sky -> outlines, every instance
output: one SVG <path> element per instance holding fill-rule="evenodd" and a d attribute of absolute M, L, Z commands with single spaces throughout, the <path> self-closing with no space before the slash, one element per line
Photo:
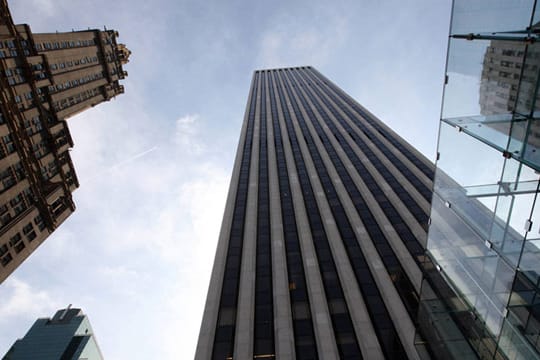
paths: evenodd
<path fill-rule="evenodd" d="M 440 113 L 450 14 L 450 0 L 392 0 L 280 1 L 90 0 L 11 0 L 10 5 L 15 23 L 29 23 L 33 33 L 103 28 L 119 30 L 120 39 L 132 52 L 124 83 L 126 93 L 68 120 L 75 145 L 71 152 L 81 187 L 73 195 L 78 209 L 0 286 L 0 355 L 5 353 L 16 339 L 22 337 L 38 317 L 49 317 L 70 303 L 87 313 L 102 351 L 106 359 L 190 359 L 194 354 L 223 210 L 252 74 L 255 69 L 312 65 L 434 161 Z"/>

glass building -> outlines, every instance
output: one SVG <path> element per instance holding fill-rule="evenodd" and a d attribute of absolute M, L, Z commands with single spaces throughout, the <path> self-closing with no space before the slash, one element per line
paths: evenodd
<path fill-rule="evenodd" d="M 540 127 L 537 119 L 538 87 L 540 72 L 540 11 L 535 1 L 454 0 L 451 24 L 446 79 L 440 127 L 436 172 L 425 268 L 426 272 L 419 315 L 419 330 L 440 358 L 493 359 L 538 359 L 540 347 L 540 205 L 537 201 L 540 172 Z"/>
<path fill-rule="evenodd" d="M 416 332 L 428 222 L 434 172 L 433 164 L 324 76 L 310 66 L 256 71 L 253 77 L 227 201 L 195 359 L 418 359 L 431 357 L 421 334 Z"/>
<path fill-rule="evenodd" d="M 89 321 L 87 316 L 83 314 L 81 310 L 69 307 L 65 309 L 58 310 L 53 318 L 41 318 L 36 321 L 24 337 L 16 341 L 1 360 L 100 360 L 104 359 L 98 346 Z"/>

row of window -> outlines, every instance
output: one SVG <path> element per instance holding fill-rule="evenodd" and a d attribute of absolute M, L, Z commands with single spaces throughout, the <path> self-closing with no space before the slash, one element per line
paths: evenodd
<path fill-rule="evenodd" d="M 50 68 L 51 70 L 55 70 L 69 68 L 75 66 L 88 64 L 97 63 L 98 61 L 98 57 L 96 56 L 86 56 L 79 59 L 71 60 L 66 61 L 58 63 L 50 64 Z"/>
<path fill-rule="evenodd" d="M 16 47 L 15 41 L 12 39 L 6 39 L 8 40 L 0 41 L 0 48 L 2 48 L 15 49 Z M 27 47 L 28 45 L 27 41 L 22 39 L 21 44 L 23 47 Z"/>
<path fill-rule="evenodd" d="M 17 57 L 18 55 L 18 54 L 17 50 L 13 49 L 9 50 L 0 50 L 0 58 Z M 28 49 L 24 49 L 24 55 L 29 57 L 30 53 Z"/>
<path fill-rule="evenodd" d="M 59 172 L 58 166 L 56 164 L 55 160 L 51 160 L 46 166 L 42 166 L 41 169 L 41 176 L 44 181 L 48 180 L 52 178 L 58 174 Z"/>
<path fill-rule="evenodd" d="M 35 48 L 37 51 L 48 50 L 66 49 L 67 48 L 83 47 L 96 45 L 95 39 L 88 40 L 78 40 L 64 41 L 60 41 L 37 43 L 35 44 Z"/>
<path fill-rule="evenodd" d="M 69 107 L 75 105 L 100 94 L 101 93 L 99 88 L 94 88 L 82 92 L 73 96 L 57 101 L 53 105 L 56 112 Z"/>
<path fill-rule="evenodd" d="M 14 96 L 14 100 L 16 104 L 18 104 L 19 109 L 21 112 L 32 107 L 36 105 L 36 101 L 34 98 L 34 93 L 31 91 L 25 93 L 16 95 Z M 46 101 L 43 92 L 42 88 L 37 88 L 38 98 L 41 103 L 43 103 Z M 25 101 L 22 101 L 24 97 Z"/>
<path fill-rule="evenodd" d="M 45 225 L 41 216 L 39 215 L 34 218 L 33 223 L 31 222 L 28 223 L 23 227 L 22 234 L 19 232 L 10 238 L 8 242 L 0 246 L 0 264 L 5 267 L 7 265 L 13 260 L 13 257 L 9 251 L 9 248 L 13 248 L 16 254 L 20 253 L 26 246 L 26 244 L 23 240 L 23 235 L 27 242 L 31 242 L 38 236 L 34 228 L 34 223 L 39 230 L 39 231 L 43 231 L 45 229 Z"/>
<path fill-rule="evenodd" d="M 18 182 L 25 178 L 25 173 L 21 162 L 18 162 L 12 166 L 9 166 L 4 170 L 0 172 L 0 180 L 1 186 L 0 192 L 5 191 L 13 186 Z"/>
<path fill-rule="evenodd" d="M 2 136 L 2 142 L 0 148 L 0 158 L 4 158 L 6 156 L 15 152 L 16 150 L 11 134 L 6 134 L 8 135 Z"/>
<path fill-rule="evenodd" d="M 48 87 L 50 94 L 54 93 L 58 91 L 66 90 L 80 85 L 103 78 L 104 76 L 102 72 L 98 72 L 100 73 L 95 73 L 84 76 L 79 79 L 68 80 L 64 83 L 60 83 L 55 85 L 52 85 Z"/>
<path fill-rule="evenodd" d="M 31 136 L 41 131 L 42 131 L 43 127 L 41 120 L 39 116 L 35 116 L 30 120 L 26 119 L 23 121 L 23 125 L 25 129 L 26 135 Z"/>
<path fill-rule="evenodd" d="M 26 210 L 33 201 L 32 191 L 28 188 L 27 188 L 18 194 L 8 202 L 0 206 L 0 228 L 7 226 L 11 221 L 13 219 Z"/>
<path fill-rule="evenodd" d="M 26 81 L 26 79 L 23 74 L 23 69 L 19 68 L 20 67 L 17 67 L 13 68 L 9 68 L 5 69 L 4 74 L 7 80 L 9 85 L 14 85 L 22 83 Z"/>

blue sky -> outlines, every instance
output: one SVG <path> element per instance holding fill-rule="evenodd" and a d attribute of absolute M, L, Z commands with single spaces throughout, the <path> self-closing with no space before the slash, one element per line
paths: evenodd
<path fill-rule="evenodd" d="M 132 52 L 124 95 L 68 120 L 75 144 L 72 154 L 81 186 L 75 193 L 76 211 L 0 288 L 0 355 L 18 338 L 22 337 L 37 317 L 52 316 L 55 310 L 71 303 L 88 314 L 106 359 L 172 359 L 193 357 L 227 189 L 252 73 L 254 69 L 286 66 L 313 65 L 430 158 L 434 159 L 446 54 L 450 1 L 289 1 L 148 1 L 16 0 L 10 4 L 15 23 L 29 23 L 34 33 L 108 27 L 119 31 L 120 39 Z"/>

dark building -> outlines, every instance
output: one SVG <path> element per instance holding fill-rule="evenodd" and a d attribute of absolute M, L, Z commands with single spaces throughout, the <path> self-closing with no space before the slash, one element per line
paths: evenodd
<path fill-rule="evenodd" d="M 370 113 L 311 66 L 256 71 L 253 77 L 224 216 L 196 353 L 196 359 L 418 359 L 430 356 L 416 327 L 433 178 L 435 168 L 427 159 Z"/>
<path fill-rule="evenodd" d="M 2 359 L 5 360 L 32 360 L 36 359 L 43 360 L 103 360 L 103 356 L 97 343 L 91 326 L 88 317 L 79 309 L 67 307 L 69 308 L 58 310 L 52 318 L 41 318 L 36 320 L 24 337 L 16 341 Z"/>
<path fill-rule="evenodd" d="M 0 283 L 48 237 L 75 209 L 71 193 L 79 186 L 68 150 L 73 144 L 66 121 L 68 117 L 112 98 L 124 91 L 123 86 L 118 82 L 128 74 L 121 68 L 128 60 L 130 53 L 123 44 L 117 44 L 118 33 L 112 30 L 94 30 L 33 34 L 28 25 L 14 25 L 6 1 L 2 0 L 0 4 L 0 247 Z"/>

